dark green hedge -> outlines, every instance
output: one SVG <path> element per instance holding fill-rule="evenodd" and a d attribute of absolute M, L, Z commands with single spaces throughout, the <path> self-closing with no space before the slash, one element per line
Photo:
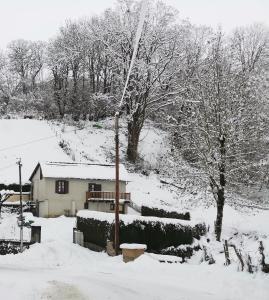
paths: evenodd
<path fill-rule="evenodd" d="M 83 218 L 77 217 L 77 229 L 83 232 L 84 236 L 84 242 L 89 242 L 105 248 L 107 240 L 110 239 L 111 232 L 112 228 L 112 224 L 109 223 L 105 221 L 100 221 L 95 219 Z"/>
<path fill-rule="evenodd" d="M 141 209 L 141 215 L 144 216 L 153 216 L 161 218 L 169 218 L 186 220 L 190 220 L 190 213 L 188 212 L 183 213 L 179 213 L 175 211 L 167 211 L 163 209 L 153 208 L 145 206 L 142 206 Z"/>
<path fill-rule="evenodd" d="M 21 191 L 20 190 L 20 186 L 21 185 L 13 183 L 15 184 L 10 184 L 8 185 L 4 184 L 0 184 L 0 190 L 11 190 L 17 192 Z M 31 190 L 31 185 L 29 184 L 25 184 L 23 185 L 22 186 L 22 192 L 30 192 Z"/>
<path fill-rule="evenodd" d="M 175 247 L 185 244 L 191 245 L 193 242 L 194 237 L 198 239 L 207 232 L 205 224 L 198 224 L 193 227 L 186 225 L 169 223 L 160 221 L 135 220 L 129 224 L 124 224 L 121 220 L 120 225 L 120 243 L 139 243 L 147 245 L 148 251 L 158 253 L 162 253 L 162 250 L 172 246 Z M 108 239 L 113 241 L 114 235 L 114 225 L 106 221 L 101 221 L 94 219 L 77 217 L 77 229 L 84 233 L 84 241 L 95 244 L 104 248 Z"/>

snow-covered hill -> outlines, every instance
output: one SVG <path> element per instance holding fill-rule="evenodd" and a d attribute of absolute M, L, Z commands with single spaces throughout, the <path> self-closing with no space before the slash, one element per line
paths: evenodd
<path fill-rule="evenodd" d="M 18 183 L 18 167 L 16 163 L 18 158 L 22 158 L 22 179 L 24 183 L 28 182 L 30 176 L 39 161 L 70 161 L 104 163 L 107 162 L 112 163 L 114 160 L 114 139 L 113 120 L 109 119 L 98 123 L 92 122 L 87 122 L 78 126 L 65 125 L 61 123 L 33 120 L 28 120 L 14 119 L 12 120 L 0 120 L 0 139 L 2 142 L 0 148 L 0 182 L 5 184 Z M 128 191 L 132 193 L 133 201 L 139 205 L 145 204 L 152 205 L 167 205 L 182 204 L 177 201 L 177 196 L 176 191 L 171 190 L 161 183 L 157 175 L 152 174 L 147 176 L 135 173 L 130 173 L 130 182 L 127 187 Z M 165 132 L 155 128 L 149 123 L 142 132 L 140 146 L 139 150 L 147 168 L 158 168 L 169 149 Z M 122 125 L 120 137 L 121 149 L 121 160 L 125 162 L 126 142 L 126 133 Z"/>
<path fill-rule="evenodd" d="M 101 163 L 114 161 L 114 141 L 113 120 L 109 119 L 100 123 L 91 122 L 81 123 L 79 127 L 65 125 L 61 123 L 53 123 L 45 121 L 23 119 L 1 120 L 0 122 L 0 183 L 4 183 L 9 184 L 18 182 L 18 170 L 16 163 L 18 158 L 22 158 L 23 168 L 23 182 L 27 182 L 30 175 L 38 161 L 68 161 L 93 162 Z M 140 149 L 141 156 L 147 164 L 157 168 L 161 158 L 167 153 L 166 133 L 148 124 L 143 131 L 141 136 Z M 126 133 L 122 127 L 120 140 L 122 157 L 123 161 L 126 148 Z"/>
<path fill-rule="evenodd" d="M 22 171 L 22 180 L 24 183 L 28 181 L 31 174 L 35 166 L 39 160 L 68 161 L 72 159 L 66 155 L 59 146 L 57 137 L 46 121 L 13 119 L 11 120 L 0 120 L 0 183 L 8 184 L 13 183 L 18 183 L 19 178 L 18 173 L 18 166 L 16 165 L 17 159 L 21 157 L 23 166 Z"/>
<path fill-rule="evenodd" d="M 268 276 L 260 273 L 253 275 L 237 272 L 238 258 L 231 253 L 232 266 L 223 268 L 224 257 L 222 244 L 214 241 L 213 230 L 216 208 L 210 204 L 210 195 L 197 184 L 193 191 L 163 183 L 161 179 L 169 183 L 169 175 L 165 178 L 163 174 L 157 174 L 154 169 L 162 169 L 165 158 L 169 157 L 169 146 L 166 133 L 148 123 L 142 133 L 140 147 L 140 152 L 143 159 L 141 168 L 147 171 L 148 176 L 130 170 L 130 181 L 126 187 L 132 195 L 132 200 L 138 205 L 147 205 L 180 211 L 188 209 L 194 221 L 205 221 L 210 227 L 210 234 L 206 237 L 212 240 L 209 244 L 204 241 L 216 260 L 216 264 L 212 266 L 200 263 L 204 251 L 199 251 L 188 264 L 178 264 L 170 265 L 157 263 L 155 255 L 148 254 L 135 262 L 126 265 L 120 262 L 121 258 L 110 258 L 104 254 L 98 254 L 72 244 L 72 230 L 75 220 L 71 218 L 40 219 L 27 215 L 27 219 L 32 219 L 42 226 L 42 243 L 21 254 L 15 256 L 11 255 L 0 257 L 0 291 L 5 298 L 16 299 L 109 299 L 121 299 L 125 298 L 134 299 L 211 299 L 230 300 L 252 299 L 265 300 L 269 299 Z M 75 126 L 60 123 L 34 120 L 21 120 L 0 120 L 0 183 L 18 183 L 18 173 L 17 158 L 21 157 L 23 165 L 23 181 L 27 182 L 32 171 L 38 161 L 54 161 L 113 162 L 114 146 L 113 120 L 109 119 L 98 123 L 88 122 Z M 224 211 L 223 239 L 227 239 L 253 258 L 253 262 L 257 264 L 258 252 L 258 241 L 263 241 L 265 248 L 265 255 L 269 258 L 269 210 L 250 210 L 238 211 L 227 204 Z M 9 239 L 19 235 L 15 216 L 5 216 L 0 225 L 0 237 Z M 121 153 L 121 161 L 125 164 L 126 136 L 125 126 L 123 122 L 120 133 Z M 21 276 L 27 277 L 27 280 L 20 281 Z M 25 232 L 25 238 L 29 237 L 29 231 Z M 207 207 L 197 204 L 208 203 Z"/>

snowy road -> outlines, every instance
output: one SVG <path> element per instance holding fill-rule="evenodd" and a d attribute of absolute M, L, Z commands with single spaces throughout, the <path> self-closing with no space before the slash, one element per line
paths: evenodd
<path fill-rule="evenodd" d="M 124 264 L 121 257 L 112 258 L 103 253 L 95 253 L 72 243 L 72 230 L 74 223 L 74 219 L 61 217 L 54 219 L 36 219 L 43 227 L 42 243 L 33 246 L 22 254 L 4 256 L 0 256 L 0 289 L 1 299 L 21 300 L 48 299 L 76 299 L 99 300 L 110 299 L 114 300 L 126 299 L 131 300 L 135 299 L 160 300 L 166 299 L 171 300 L 237 300 L 246 299 L 269 300 L 269 277 L 262 274 L 250 275 L 246 273 L 235 272 L 234 267 L 226 268 L 217 265 L 213 266 L 197 264 L 161 264 L 150 255 L 146 255 L 133 263 Z"/>

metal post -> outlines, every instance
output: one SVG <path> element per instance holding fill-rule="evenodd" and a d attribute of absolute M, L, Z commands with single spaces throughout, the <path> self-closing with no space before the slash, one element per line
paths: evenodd
<path fill-rule="evenodd" d="M 119 112 L 116 112 L 115 117 L 115 144 L 116 149 L 115 167 L 116 171 L 115 194 L 115 237 L 114 242 L 115 252 L 117 256 L 119 253 Z"/>
<path fill-rule="evenodd" d="M 23 252 L 23 214 L 22 197 L 22 189 L 21 172 L 22 163 L 21 165 L 21 159 L 19 159 L 18 163 L 17 163 L 19 167 L 19 177 L 20 193 L 20 251 Z"/>

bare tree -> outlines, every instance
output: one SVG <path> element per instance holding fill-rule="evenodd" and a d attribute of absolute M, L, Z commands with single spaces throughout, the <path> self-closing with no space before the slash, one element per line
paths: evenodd
<path fill-rule="evenodd" d="M 69 65 L 67 59 L 61 55 L 61 51 L 58 39 L 57 39 L 50 42 L 48 47 L 47 60 L 47 64 L 52 73 L 53 77 L 53 98 L 58 110 L 60 117 L 63 118 L 66 112 L 68 101 L 68 93 L 69 79 L 68 81 L 69 73 Z"/>
<path fill-rule="evenodd" d="M 265 137 L 268 127 L 268 107 L 265 96 L 259 90 L 264 84 L 263 78 L 252 68 L 245 72 L 235 64 L 232 49 L 227 46 L 227 42 L 221 31 L 212 36 L 208 43 L 208 49 L 200 65 L 197 69 L 188 88 L 188 97 L 178 99 L 178 110 L 174 119 L 177 128 L 174 141 L 179 152 L 195 167 L 202 170 L 210 186 L 217 205 L 217 215 L 215 225 L 216 238 L 219 242 L 221 236 L 224 204 L 227 191 L 243 186 L 251 184 L 253 176 L 258 180 L 262 167 L 262 160 L 267 152 Z"/>
<path fill-rule="evenodd" d="M 177 44 L 177 40 L 179 32 L 174 25 L 175 12 L 169 7 L 160 2 L 156 6 L 150 6 L 146 19 L 139 45 L 135 63 L 130 78 L 125 100 L 125 110 L 127 114 L 128 125 L 128 138 L 127 157 L 129 161 L 135 162 L 138 157 L 138 147 L 140 134 L 144 124 L 145 119 L 152 113 L 165 103 L 167 99 L 166 94 L 170 93 L 168 80 L 171 75 L 169 72 L 169 67 L 172 63 Z M 105 19 L 98 23 L 96 29 L 95 34 L 104 44 L 107 54 L 112 60 L 114 64 L 115 83 L 118 87 L 118 97 L 120 97 L 131 61 L 138 22 L 140 10 L 140 4 L 136 2 L 126 1 L 122 1 L 116 11 L 110 10 L 106 12 Z"/>
<path fill-rule="evenodd" d="M 19 91 L 20 82 L 20 78 L 17 75 L 10 71 L 9 67 L 8 60 L 3 54 L 0 54 L 0 89 L 1 109 L 1 113 L 6 114 L 11 100 L 14 98 Z"/>
<path fill-rule="evenodd" d="M 19 76 L 21 81 L 22 91 L 23 94 L 26 94 L 35 89 L 36 85 L 36 80 L 37 76 L 40 72 L 44 63 L 44 59 L 45 45 L 43 42 L 33 42 L 21 39 L 17 40 L 13 40 L 8 46 L 8 54 L 10 70 Z"/>
<path fill-rule="evenodd" d="M 31 56 L 29 45 L 29 41 L 28 41 L 21 39 L 19 40 L 15 40 L 11 42 L 8 46 L 8 54 L 10 66 L 11 71 L 12 71 L 20 76 L 23 94 L 27 94 L 29 90 L 29 72 Z"/>
<path fill-rule="evenodd" d="M 29 69 L 29 73 L 31 81 L 31 90 L 35 92 L 36 86 L 36 80 L 41 71 L 45 61 L 46 43 L 39 41 L 35 42 L 31 42 L 29 46 L 31 54 L 30 58 Z"/>

